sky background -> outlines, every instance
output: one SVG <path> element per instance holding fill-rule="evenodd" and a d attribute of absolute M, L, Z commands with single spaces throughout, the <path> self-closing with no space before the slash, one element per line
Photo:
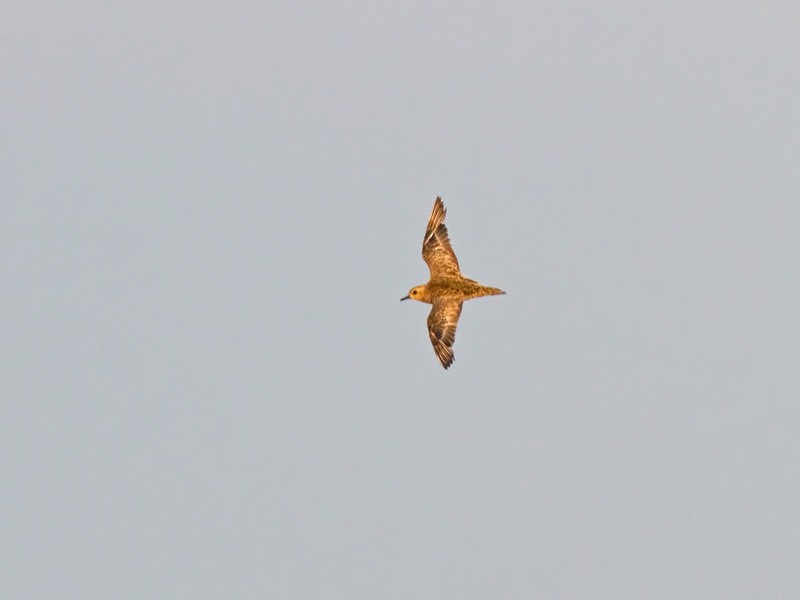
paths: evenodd
<path fill-rule="evenodd" d="M 0 596 L 7 598 L 379 598 L 708 599 L 800 597 L 800 67 L 799 10 L 795 2 L 509 2 L 71 2 L 6 1 L 0 9 L 0 278 Z M 462 313 L 451 370 L 441 369 L 425 331 L 428 306 L 397 300 L 429 277 L 419 250 L 435 196 L 445 199 L 450 235 L 464 274 L 509 294 L 469 302 Z"/>

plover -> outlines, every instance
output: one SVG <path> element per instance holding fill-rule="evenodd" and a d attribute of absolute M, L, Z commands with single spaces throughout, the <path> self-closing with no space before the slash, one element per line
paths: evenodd
<path fill-rule="evenodd" d="M 461 274 L 456 256 L 451 246 L 444 220 L 446 215 L 446 210 L 440 197 L 437 197 L 430 216 L 423 242 L 422 255 L 430 270 L 430 279 L 426 284 L 414 287 L 409 292 L 402 300 L 412 299 L 433 305 L 427 320 L 429 335 L 435 352 L 443 367 L 447 369 L 454 361 L 453 345 L 458 321 L 464 301 L 484 296 L 505 294 L 503 290 L 485 286 L 465 277 Z"/>

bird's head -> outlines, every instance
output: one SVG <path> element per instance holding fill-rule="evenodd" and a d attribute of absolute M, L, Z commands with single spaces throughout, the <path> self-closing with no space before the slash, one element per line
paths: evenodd
<path fill-rule="evenodd" d="M 402 298 L 401 297 L 401 301 L 412 299 L 423 302 L 427 301 L 426 291 L 424 286 L 416 286 L 410 290 L 408 295 Z"/>

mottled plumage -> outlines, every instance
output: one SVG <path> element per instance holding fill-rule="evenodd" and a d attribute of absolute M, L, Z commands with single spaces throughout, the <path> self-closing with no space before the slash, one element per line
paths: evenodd
<path fill-rule="evenodd" d="M 400 300 L 413 299 L 433 305 L 427 321 L 429 334 L 435 353 L 446 370 L 454 362 L 453 346 L 458 321 L 464 301 L 482 296 L 504 294 L 505 292 L 496 288 L 483 286 L 475 281 L 462 276 L 456 256 L 452 248 L 444 221 L 446 214 L 446 210 L 440 197 L 436 197 L 423 241 L 422 255 L 430 270 L 430 279 L 428 283 L 412 288 L 407 296 Z"/>

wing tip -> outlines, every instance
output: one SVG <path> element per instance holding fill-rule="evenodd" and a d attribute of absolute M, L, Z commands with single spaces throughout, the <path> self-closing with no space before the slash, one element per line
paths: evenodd
<path fill-rule="evenodd" d="M 438 357 L 443 368 L 446 370 L 453 364 L 455 360 L 454 354 L 451 350 L 450 352 L 444 355 L 439 355 L 437 352 L 437 357 Z"/>
<path fill-rule="evenodd" d="M 446 219 L 446 209 L 440 196 L 437 196 L 429 219 L 429 231 L 433 230 Z"/>

